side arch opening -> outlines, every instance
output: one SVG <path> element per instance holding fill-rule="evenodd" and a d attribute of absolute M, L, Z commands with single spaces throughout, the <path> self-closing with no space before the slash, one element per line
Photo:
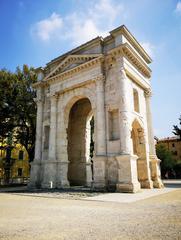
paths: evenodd
<path fill-rule="evenodd" d="M 82 98 L 75 102 L 71 108 L 69 115 L 68 127 L 67 132 L 68 146 L 67 148 L 69 165 L 68 163 L 68 179 L 71 186 L 90 186 L 93 179 L 93 157 L 94 145 L 93 136 L 94 128 L 93 123 L 94 121 L 91 104 L 88 98 Z"/>
<path fill-rule="evenodd" d="M 146 157 L 146 148 L 145 141 L 144 130 L 140 124 L 138 120 L 134 120 L 133 124 L 132 125 L 132 130 L 131 134 L 133 147 L 133 153 L 135 156 L 136 154 L 138 158 L 137 161 L 137 166 L 138 180 L 143 188 L 144 184 L 144 183 L 148 178 L 147 166 Z"/>

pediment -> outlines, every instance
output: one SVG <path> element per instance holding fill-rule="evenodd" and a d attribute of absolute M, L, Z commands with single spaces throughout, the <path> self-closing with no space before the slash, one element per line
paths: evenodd
<path fill-rule="evenodd" d="M 59 63 L 57 67 L 48 74 L 44 80 L 46 80 L 57 75 L 66 71 L 74 68 L 85 63 L 97 58 L 101 56 L 101 54 L 85 54 L 83 55 L 68 55 L 64 60 Z"/>

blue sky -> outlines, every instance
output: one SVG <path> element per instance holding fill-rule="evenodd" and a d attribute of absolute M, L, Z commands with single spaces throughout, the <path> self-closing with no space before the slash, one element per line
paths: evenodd
<path fill-rule="evenodd" d="M 154 130 L 156 136 L 161 137 L 172 136 L 172 124 L 178 124 L 178 119 L 181 114 L 181 0 L 37 0 L 0 0 L 0 68 L 5 68 L 14 71 L 18 65 L 21 66 L 25 63 L 33 67 L 43 66 L 48 62 L 54 58 L 82 43 L 87 41 L 99 35 L 105 36 L 109 31 L 118 26 L 124 24 L 144 47 L 151 56 L 153 60 L 151 66 L 153 72 L 151 81 L 153 89 L 152 107 Z"/>

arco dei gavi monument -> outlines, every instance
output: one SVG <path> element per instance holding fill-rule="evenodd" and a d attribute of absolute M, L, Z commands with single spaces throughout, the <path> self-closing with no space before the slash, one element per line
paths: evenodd
<path fill-rule="evenodd" d="M 33 85 L 37 92 L 36 102 L 37 106 L 37 120 L 35 157 L 31 167 L 31 174 L 29 187 L 54 188 L 62 188 L 72 186 L 86 186 L 100 190 L 104 189 L 122 192 L 136 192 L 143 188 L 159 188 L 164 187 L 160 178 L 160 160 L 156 157 L 150 105 L 151 91 L 150 81 L 151 73 L 149 66 L 151 58 L 124 25 L 111 31 L 107 38 L 98 37 L 64 54 L 48 63 L 45 68 L 37 68 L 38 82 Z"/>

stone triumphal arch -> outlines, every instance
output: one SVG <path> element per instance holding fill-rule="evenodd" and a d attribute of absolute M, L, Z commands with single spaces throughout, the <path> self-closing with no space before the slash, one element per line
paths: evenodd
<path fill-rule="evenodd" d="M 75 185 L 91 187 L 95 189 L 108 189 L 123 192 L 135 192 L 142 188 L 163 187 L 160 177 L 159 159 L 156 157 L 150 107 L 151 88 L 150 83 L 151 71 L 148 66 L 152 60 L 124 25 L 112 31 L 106 38 L 98 37 L 49 62 L 46 67 L 37 69 L 38 81 L 34 86 L 37 91 L 37 118 L 36 141 L 35 158 L 31 167 L 31 175 L 29 187 L 54 188 L 61 188 Z"/>

